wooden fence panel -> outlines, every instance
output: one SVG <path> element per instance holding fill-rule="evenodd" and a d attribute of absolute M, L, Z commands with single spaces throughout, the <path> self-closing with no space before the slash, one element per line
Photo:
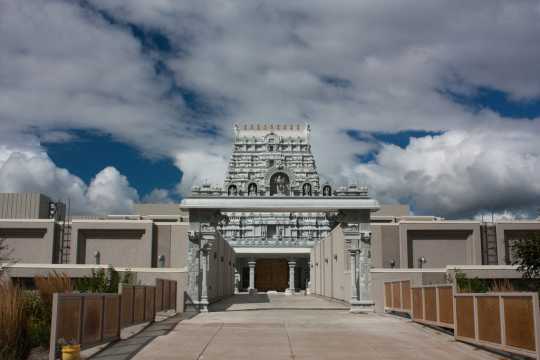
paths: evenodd
<path fill-rule="evenodd" d="M 460 297 L 456 299 L 456 325 L 455 323 L 457 336 L 462 337 L 475 339 L 474 310 L 474 302 L 472 297 Z"/>
<path fill-rule="evenodd" d="M 115 340 L 119 338 L 120 321 L 120 295 L 116 294 L 104 294 L 54 293 L 53 298 L 49 360 L 55 360 L 57 356 L 57 346 L 60 339 L 71 342 L 80 344 L 82 349 L 103 343 Z"/>
<path fill-rule="evenodd" d="M 153 321 L 155 317 L 155 287 L 154 287 L 148 286 L 150 287 L 145 287 L 145 320 L 148 321 Z"/>
<path fill-rule="evenodd" d="M 425 312 L 425 316 L 424 320 L 433 322 L 437 322 L 437 308 L 436 287 L 424 287 L 423 291 Z"/>
<path fill-rule="evenodd" d="M 128 326 L 133 323 L 133 306 L 134 288 L 131 286 L 123 286 L 121 292 L 121 316 L 122 322 L 121 320 L 122 327 Z"/>
<path fill-rule="evenodd" d="M 404 281 L 400 281 L 388 282 L 384 283 L 385 305 L 385 310 L 390 311 L 402 312 L 409 313 L 411 312 L 411 289 L 409 279 Z"/>
<path fill-rule="evenodd" d="M 156 282 L 156 295 L 155 297 L 156 311 L 162 311 L 163 309 L 163 293 L 164 281 L 161 279 L 157 279 Z"/>
<path fill-rule="evenodd" d="M 392 308 L 397 309 L 401 309 L 401 286 L 400 282 L 393 282 L 392 285 Z"/>
<path fill-rule="evenodd" d="M 517 297 L 503 297 L 504 307 L 505 329 L 507 345 L 532 351 L 536 351 L 535 340 L 535 327 L 534 320 L 533 301 L 531 297 L 515 296 Z"/>
<path fill-rule="evenodd" d="M 133 314 L 133 323 L 139 323 L 144 322 L 145 300 L 145 288 L 142 286 L 136 286 L 134 289 L 134 293 Z"/>
<path fill-rule="evenodd" d="M 163 306 L 162 310 L 169 310 L 170 308 L 170 282 L 165 280 L 164 279 L 163 288 Z"/>
<path fill-rule="evenodd" d="M 452 287 L 437 287 L 438 293 L 438 301 L 439 309 L 438 307 L 439 315 L 439 322 L 451 325 L 453 325 L 454 321 L 454 316 L 453 295 L 453 291 Z"/>
<path fill-rule="evenodd" d="M 407 281 L 401 281 L 402 301 L 402 306 L 404 310 L 411 311 L 411 284 L 409 280 L 405 280 Z"/>
<path fill-rule="evenodd" d="M 501 330 L 500 307 L 499 297 L 493 296 L 489 297 L 482 297 L 477 299 L 478 332 L 478 336 L 479 340 L 501 344 Z"/>
<path fill-rule="evenodd" d="M 118 339 L 122 328 L 128 326 L 147 321 L 154 321 L 156 312 L 160 307 L 166 310 L 176 309 L 177 293 L 177 281 L 158 279 L 155 286 L 140 286 L 122 285 L 120 294 L 109 294 L 95 293 L 83 294 L 77 293 L 53 294 L 53 303 L 49 359 L 55 360 L 58 340 L 63 339 L 67 341 L 80 344 L 82 349 Z"/>
<path fill-rule="evenodd" d="M 171 310 L 176 310 L 177 308 L 177 282 L 175 281 L 170 281 L 170 292 L 171 296 L 170 307 Z"/>
<path fill-rule="evenodd" d="M 104 296 L 104 300 L 103 331 L 103 338 L 111 338 L 120 335 L 121 326 L 120 317 L 121 312 L 120 309 L 121 297 L 114 295 L 109 296 Z"/>
<path fill-rule="evenodd" d="M 103 297 L 99 295 L 93 295 L 93 294 L 83 298 L 83 310 L 82 333 L 82 337 L 81 344 L 95 344 L 101 342 L 101 334 L 103 322 Z"/>
<path fill-rule="evenodd" d="M 420 320 L 424 318 L 423 311 L 423 302 L 422 289 L 420 288 L 413 288 L 411 289 L 412 293 L 412 318 L 415 320 Z"/>
<path fill-rule="evenodd" d="M 540 312 L 537 293 L 506 293 L 463 293 L 455 294 L 456 310 L 455 320 L 456 324 L 456 339 L 467 342 L 494 348 L 516 354 L 540 358 L 540 350 L 538 345 L 540 340 Z"/>
<path fill-rule="evenodd" d="M 384 282 L 385 294 L 385 307 L 388 308 L 392 308 L 392 285 L 390 282 L 386 282 L 385 284 Z"/>
<path fill-rule="evenodd" d="M 411 318 L 415 321 L 430 325 L 448 328 L 454 328 L 453 319 L 454 315 L 452 286 L 447 284 L 439 285 L 428 285 L 411 288 L 412 308 L 412 313 Z"/>
<path fill-rule="evenodd" d="M 81 339 L 80 327 L 82 312 L 82 297 L 73 296 L 75 297 L 59 296 L 57 305 L 56 328 L 56 339 L 64 338 L 67 341 L 73 341 L 79 344 Z"/>

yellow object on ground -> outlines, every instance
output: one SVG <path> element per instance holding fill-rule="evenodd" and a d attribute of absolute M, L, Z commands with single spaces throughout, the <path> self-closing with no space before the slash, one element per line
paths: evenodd
<path fill-rule="evenodd" d="M 62 346 L 62 360 L 80 360 L 80 345 L 78 344 L 76 345 L 66 345 Z"/>

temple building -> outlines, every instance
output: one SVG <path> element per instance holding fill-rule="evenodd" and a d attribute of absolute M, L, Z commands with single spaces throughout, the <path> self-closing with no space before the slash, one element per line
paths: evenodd
<path fill-rule="evenodd" d="M 176 309 L 196 309 L 207 312 L 209 304 L 238 292 L 275 291 L 293 294 L 304 291 L 349 303 L 352 311 L 384 311 L 385 281 L 409 278 L 413 286 L 446 281 L 451 269 L 467 272 L 473 277 L 482 272 L 483 276 L 515 278 L 522 276 L 513 264 L 512 244 L 522 238 L 540 234 L 540 219 L 498 221 L 462 220 L 447 220 L 440 217 L 411 215 L 408 205 L 381 205 L 369 195 L 367 187 L 329 183 L 321 179 L 311 150 L 309 125 L 285 124 L 248 124 L 234 126 L 234 141 L 229 165 L 221 184 L 196 184 L 180 204 L 136 204 L 131 215 L 72 215 L 65 203 L 38 193 L 0 193 L 0 243 L 9 249 L 9 261 L 0 262 L 0 269 L 8 267 L 10 276 L 31 284 L 33 276 L 55 271 L 68 273 L 72 277 L 87 276 L 94 268 L 113 267 L 119 271 L 134 271 L 139 284 L 152 284 L 157 277 L 176 280 L 180 291 Z"/>
<path fill-rule="evenodd" d="M 202 185 L 193 187 L 192 194 L 184 205 L 189 206 L 190 201 L 198 199 L 222 199 L 226 202 L 243 201 L 248 207 L 262 199 L 270 199 L 284 205 L 268 209 L 238 209 L 234 211 L 222 211 L 229 221 L 219 226 L 220 233 L 233 247 L 237 255 L 237 280 L 239 289 L 266 291 L 270 290 L 291 292 L 306 289 L 309 279 L 309 258 L 311 249 L 315 243 L 326 237 L 337 224 L 337 211 L 320 205 L 320 199 L 329 203 L 334 199 L 368 199 L 367 188 L 354 185 L 336 187 L 332 184 L 321 181 L 314 156 L 310 150 L 310 125 L 246 124 L 234 126 L 234 143 L 227 173 L 222 186 Z M 287 199 L 296 199 L 306 210 L 290 209 L 285 204 Z M 373 202 L 373 210 L 379 206 Z"/>

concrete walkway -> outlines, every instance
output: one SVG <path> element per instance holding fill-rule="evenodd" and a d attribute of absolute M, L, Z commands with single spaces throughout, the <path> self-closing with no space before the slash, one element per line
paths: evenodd
<path fill-rule="evenodd" d="M 498 359 L 498 357 L 465 344 L 454 341 L 452 337 L 413 323 L 407 320 L 386 315 L 366 314 L 350 314 L 347 308 L 341 304 L 309 296 L 264 295 L 253 296 L 238 295 L 212 306 L 213 312 L 198 315 L 180 323 L 168 334 L 156 338 L 136 355 L 133 359 L 203 359 L 207 360 L 228 359 L 310 359 L 369 359 L 392 360 L 421 359 Z"/>

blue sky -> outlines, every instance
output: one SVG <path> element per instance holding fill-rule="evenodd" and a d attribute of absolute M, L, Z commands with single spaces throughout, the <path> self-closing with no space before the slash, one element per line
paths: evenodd
<path fill-rule="evenodd" d="M 182 174 L 169 158 L 158 158 L 152 159 L 145 156 L 132 146 L 115 140 L 109 136 L 90 132 L 79 131 L 75 133 L 76 138 L 70 142 L 50 143 L 44 144 L 48 154 L 57 166 L 68 169 L 72 173 L 89 183 L 98 171 L 108 166 L 113 166 L 130 179 L 132 185 L 142 197 L 150 194 L 153 189 L 158 188 L 173 190 L 175 186 L 181 179 Z"/>
<path fill-rule="evenodd" d="M 540 8 L 536 1 L 510 2 L 484 0 L 463 4 L 423 0 L 408 4 L 406 8 L 376 1 L 331 3 L 321 0 L 308 3 L 224 1 L 219 8 L 207 0 L 144 2 L 117 0 L 87 0 L 83 1 L 39 0 L 28 2 L 7 0 L 0 17 L 0 191 L 41 191 L 60 199 L 70 198 L 80 213 L 129 212 L 136 201 L 177 201 L 188 193 L 192 185 L 205 181 L 221 184 L 230 152 L 233 123 L 311 123 L 312 143 L 321 176 L 336 184 L 363 183 L 379 201 L 409 203 L 416 213 L 450 217 L 473 217 L 488 211 L 511 217 L 534 216 L 540 197 L 540 84 L 540 50 L 536 44 L 540 26 Z"/>

